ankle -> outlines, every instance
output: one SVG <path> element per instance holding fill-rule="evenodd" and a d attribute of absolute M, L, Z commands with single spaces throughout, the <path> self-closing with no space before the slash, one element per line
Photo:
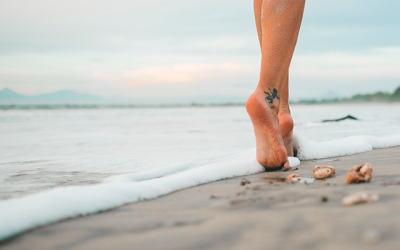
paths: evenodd
<path fill-rule="evenodd" d="M 246 104 L 246 108 L 249 114 L 253 111 L 254 112 L 258 112 L 262 111 L 259 109 L 266 110 L 270 110 L 276 115 L 278 115 L 280 110 L 280 100 L 275 98 L 273 98 L 267 99 L 268 95 L 261 89 L 257 88 L 253 94 L 248 97 Z"/>
<path fill-rule="evenodd" d="M 279 111 L 279 115 L 282 114 L 286 114 L 291 115 L 291 112 L 288 104 L 285 104 L 287 105 L 281 103 Z"/>

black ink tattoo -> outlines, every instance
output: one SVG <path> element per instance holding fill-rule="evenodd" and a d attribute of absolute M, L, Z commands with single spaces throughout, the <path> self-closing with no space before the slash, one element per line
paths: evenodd
<path fill-rule="evenodd" d="M 273 102 L 275 98 L 278 100 L 281 98 L 278 96 L 278 92 L 276 88 L 274 88 L 271 92 L 271 90 L 268 86 L 269 92 L 265 92 L 264 90 L 264 93 L 268 96 L 265 99 L 265 101 L 271 109 L 272 107 L 273 109 Z"/>

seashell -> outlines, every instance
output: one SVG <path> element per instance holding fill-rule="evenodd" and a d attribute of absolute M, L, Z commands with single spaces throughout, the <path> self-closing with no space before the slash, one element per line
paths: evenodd
<path fill-rule="evenodd" d="M 297 174 L 290 174 L 290 176 L 289 174 L 285 180 L 287 182 L 298 182 L 300 180 L 300 176 Z"/>
<path fill-rule="evenodd" d="M 332 177 L 333 176 L 335 175 L 335 168 L 332 166 L 315 166 L 313 170 L 313 175 L 314 173 L 315 178 L 319 179 Z"/>
<path fill-rule="evenodd" d="M 315 179 L 314 178 L 300 177 L 299 175 L 295 174 L 290 174 L 290 176 L 289 174 L 285 180 L 285 182 L 289 182 L 302 183 L 306 184 L 311 183 L 313 183 Z"/>
<path fill-rule="evenodd" d="M 291 174 L 289 176 L 288 174 L 288 178 L 287 176 L 285 180 L 287 182 L 304 183 L 305 184 L 312 183 L 314 182 L 314 178 L 301 177 L 297 174 Z"/>
<path fill-rule="evenodd" d="M 357 192 L 359 193 L 352 194 L 347 196 L 342 199 L 342 204 L 346 206 L 357 205 L 355 204 L 370 202 L 375 202 L 379 200 L 379 195 L 375 194 L 371 194 L 364 192 Z"/>
<path fill-rule="evenodd" d="M 371 166 L 369 163 L 365 163 L 359 166 L 356 166 L 350 169 L 345 178 L 347 183 L 349 184 L 356 183 L 368 182 L 371 180 L 373 171 Z"/>

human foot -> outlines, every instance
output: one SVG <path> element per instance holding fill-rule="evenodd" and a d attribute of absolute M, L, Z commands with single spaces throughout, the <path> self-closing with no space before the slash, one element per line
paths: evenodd
<path fill-rule="evenodd" d="M 291 117 L 289 109 L 282 109 L 282 106 L 281 108 L 278 115 L 279 121 L 279 125 L 283 141 L 285 147 L 287 152 L 287 156 L 292 157 L 294 156 L 293 144 L 292 139 L 293 129 L 294 125 L 292 117 Z"/>
<path fill-rule="evenodd" d="M 248 99 L 246 103 L 246 108 L 253 124 L 256 140 L 257 161 L 268 170 L 280 169 L 278 168 L 284 167 L 288 169 L 290 168 L 287 156 L 287 152 L 284 144 L 282 138 L 278 121 L 278 114 L 279 100 L 272 99 L 272 103 L 267 101 L 265 92 L 257 89 Z"/>

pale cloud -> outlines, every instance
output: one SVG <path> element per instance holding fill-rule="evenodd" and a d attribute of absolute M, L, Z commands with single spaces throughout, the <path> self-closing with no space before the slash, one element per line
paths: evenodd
<path fill-rule="evenodd" d="M 300 78 L 307 78 L 311 79 L 315 78 L 324 79 L 355 79 L 390 78 L 400 79 L 400 47 L 392 47 L 390 48 L 385 48 L 375 49 L 362 53 L 344 53 L 342 52 L 306 55 L 300 55 L 295 57 L 292 64 L 291 72 L 292 76 Z"/>
<path fill-rule="evenodd" d="M 249 43 L 254 42 L 254 37 L 249 38 L 244 36 L 239 37 L 239 36 L 232 36 L 228 37 L 222 37 L 200 43 L 199 46 L 200 47 L 204 49 L 211 49 L 209 48 L 218 49 L 228 49 L 226 50 L 238 49 L 246 47 Z"/>
<path fill-rule="evenodd" d="M 127 86 L 132 86 L 132 87 L 148 85 L 188 84 L 205 82 L 207 81 L 218 80 L 253 71 L 253 69 L 242 65 L 230 63 L 222 63 L 220 64 L 179 64 L 171 66 L 155 67 L 148 67 L 133 71 L 126 71 L 119 75 L 111 74 L 104 74 L 97 71 L 93 73 L 93 77 L 102 80 L 115 82 Z"/>

